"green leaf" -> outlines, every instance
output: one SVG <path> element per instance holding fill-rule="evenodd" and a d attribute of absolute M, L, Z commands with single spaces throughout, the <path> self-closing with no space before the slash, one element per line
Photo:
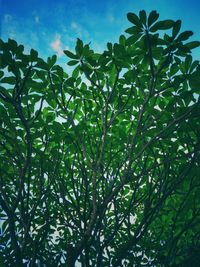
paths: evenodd
<path fill-rule="evenodd" d="M 185 59 L 185 69 L 187 73 L 191 65 L 192 61 L 192 56 L 191 55 L 187 55 Z"/>
<path fill-rule="evenodd" d="M 142 27 L 142 25 L 139 18 L 136 14 L 132 13 L 128 13 L 127 16 L 128 20 L 132 23 L 138 27 Z"/>
<path fill-rule="evenodd" d="M 159 13 L 158 15 L 157 11 L 153 10 L 155 11 L 151 11 L 150 15 L 149 13 L 148 22 L 148 27 L 150 27 L 156 20 L 157 22 L 158 17 L 159 19 Z"/>
<path fill-rule="evenodd" d="M 82 39 L 81 41 L 78 37 L 77 40 L 77 41 L 75 49 L 78 56 L 81 56 L 83 52 L 83 44 Z"/>
<path fill-rule="evenodd" d="M 72 60 L 67 63 L 70 67 L 71 66 L 75 65 L 79 63 L 80 62 L 76 60 Z"/>
<path fill-rule="evenodd" d="M 143 25 L 146 25 L 146 22 L 147 18 L 145 10 L 141 10 L 139 13 L 140 20 Z"/>
<path fill-rule="evenodd" d="M 30 57 L 31 61 L 37 61 L 38 56 L 38 52 L 36 50 L 32 49 L 31 49 L 30 53 Z"/>
<path fill-rule="evenodd" d="M 196 60 L 192 63 L 190 70 L 190 72 L 193 72 L 199 64 L 199 62 L 200 61 Z"/>
<path fill-rule="evenodd" d="M 8 77 L 5 77 L 1 79 L 1 83 L 5 83 L 14 85 L 16 82 L 16 78 L 12 76 Z"/>
<path fill-rule="evenodd" d="M 44 60 L 40 59 L 41 60 L 38 60 L 36 65 L 35 66 L 45 70 L 49 70 L 49 66 Z"/>
<path fill-rule="evenodd" d="M 79 66 L 78 66 L 73 70 L 72 75 L 72 77 L 76 79 L 78 78 L 79 72 Z"/>
<path fill-rule="evenodd" d="M 177 41 L 184 41 L 188 39 L 189 37 L 193 35 L 193 32 L 191 31 L 185 31 L 183 32 L 178 36 Z"/>
<path fill-rule="evenodd" d="M 141 35 L 137 34 L 139 35 L 134 35 L 129 37 L 129 38 L 126 39 L 126 44 L 127 46 L 132 45 L 139 39 Z"/>
<path fill-rule="evenodd" d="M 17 42 L 14 40 L 9 38 L 8 41 L 8 45 L 11 51 L 16 52 L 17 50 Z"/>
<path fill-rule="evenodd" d="M 3 88 L 5 87 L 0 86 L 0 93 L 6 97 L 8 97 L 9 99 L 10 96 L 7 90 L 8 89 Z"/>
<path fill-rule="evenodd" d="M 173 37 L 175 38 L 179 32 L 181 27 L 181 20 L 177 20 L 174 24 L 172 32 Z"/>
<path fill-rule="evenodd" d="M 51 67 L 56 63 L 57 57 L 56 55 L 51 56 L 53 57 L 48 57 L 47 62 L 47 64 Z"/>
<path fill-rule="evenodd" d="M 163 20 L 165 21 L 160 21 L 154 24 L 150 29 L 151 32 L 154 32 L 158 30 L 166 30 L 172 28 L 174 24 L 174 21 L 172 20 Z"/>
<path fill-rule="evenodd" d="M 92 50 L 90 50 L 90 48 L 88 44 L 84 46 L 83 49 L 82 55 L 85 57 L 90 57 L 92 54 Z"/>
<path fill-rule="evenodd" d="M 200 46 L 200 42 L 198 41 L 193 41 L 191 42 L 187 43 L 183 46 L 189 47 L 187 48 L 192 49 L 199 47 Z"/>
<path fill-rule="evenodd" d="M 190 76 L 189 80 L 189 84 L 192 89 L 198 89 L 200 93 L 200 71 L 198 70 L 196 71 L 192 74 Z"/>
<path fill-rule="evenodd" d="M 135 35 L 141 32 L 141 29 L 136 26 L 133 26 L 125 30 L 126 33 L 133 35 Z"/>
<path fill-rule="evenodd" d="M 109 51 L 112 51 L 112 43 L 108 42 L 107 45 L 107 47 Z"/>
<path fill-rule="evenodd" d="M 66 80 L 66 84 L 71 87 L 73 87 L 75 82 L 75 78 L 73 77 L 71 77 Z"/>
<path fill-rule="evenodd" d="M 78 59 L 79 57 L 73 53 L 68 50 L 64 50 L 64 53 L 70 58 L 74 59 Z"/>
<path fill-rule="evenodd" d="M 0 77 L 1 79 L 4 75 L 4 73 L 1 69 L 0 71 Z"/>
<path fill-rule="evenodd" d="M 120 45 L 121 45 L 125 46 L 126 42 L 126 39 L 124 35 L 120 35 L 119 40 Z"/>

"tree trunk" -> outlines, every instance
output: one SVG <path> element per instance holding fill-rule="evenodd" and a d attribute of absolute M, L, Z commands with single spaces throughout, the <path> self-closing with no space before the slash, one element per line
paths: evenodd
<path fill-rule="evenodd" d="M 75 267 L 75 263 L 77 258 L 77 254 L 75 249 L 72 245 L 68 245 L 67 248 L 67 263 L 66 267 Z"/>

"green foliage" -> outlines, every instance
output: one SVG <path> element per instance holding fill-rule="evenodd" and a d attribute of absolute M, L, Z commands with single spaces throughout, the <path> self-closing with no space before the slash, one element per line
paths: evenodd
<path fill-rule="evenodd" d="M 199 96 L 200 82 L 200 72 L 199 61 L 192 58 L 190 51 L 200 45 L 197 41 L 188 42 L 191 31 L 180 32 L 181 21 L 164 20 L 158 22 L 159 14 L 153 10 L 148 16 L 143 9 L 138 16 L 131 12 L 127 16 L 132 25 L 125 31 L 128 35 L 120 35 L 118 44 L 107 43 L 107 49 L 102 53 L 96 53 L 78 38 L 74 52 L 64 50 L 69 66 L 74 66 L 71 77 L 56 63 L 56 56 L 49 57 L 46 63 L 33 48 L 28 55 L 24 53 L 24 47 L 9 39 L 8 42 L 0 41 L 0 175 L 0 216 L 1 224 L 0 247 L 0 264 L 8 266 L 74 266 L 77 261 L 84 266 L 106 267 L 135 266 L 186 266 L 191 261 L 200 261 L 192 252 L 200 248 L 200 185 L 199 181 L 200 143 L 200 100 Z"/>

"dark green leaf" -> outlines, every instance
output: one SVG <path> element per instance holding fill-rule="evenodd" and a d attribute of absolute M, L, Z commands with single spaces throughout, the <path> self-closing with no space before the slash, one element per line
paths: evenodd
<path fill-rule="evenodd" d="M 74 59 L 78 59 L 78 56 L 68 50 L 64 50 L 64 53 L 70 58 Z"/>
<path fill-rule="evenodd" d="M 158 30 L 166 30 L 172 28 L 174 24 L 174 21 L 172 20 L 163 20 L 165 21 L 160 21 L 154 24 L 150 29 L 151 32 L 154 32 Z"/>
<path fill-rule="evenodd" d="M 17 50 L 17 42 L 14 40 L 9 38 L 8 40 L 8 44 L 9 48 L 11 51 L 16 52 Z"/>
<path fill-rule="evenodd" d="M 139 13 L 139 17 L 142 24 L 145 25 L 146 25 L 146 22 L 147 18 L 145 10 L 141 10 Z"/>
<path fill-rule="evenodd" d="M 83 52 L 83 44 L 82 39 L 81 41 L 78 37 L 77 40 L 77 41 L 75 49 L 76 50 L 76 54 L 79 56 L 81 56 Z"/>
<path fill-rule="evenodd" d="M 191 55 L 187 55 L 185 59 L 185 68 L 186 72 L 188 72 L 192 62 L 192 56 Z"/>
<path fill-rule="evenodd" d="M 148 27 L 150 27 L 156 20 L 157 22 L 158 17 L 159 19 L 159 13 L 158 15 L 157 11 L 153 10 L 155 11 L 151 11 L 148 18 Z"/>
<path fill-rule="evenodd" d="M 193 32 L 191 31 L 185 31 L 183 32 L 178 36 L 177 41 L 184 41 L 188 39 L 189 37 L 193 35 Z"/>
<path fill-rule="evenodd" d="M 126 42 L 126 39 L 124 35 L 120 35 L 119 41 L 120 45 L 121 45 L 125 46 Z"/>
<path fill-rule="evenodd" d="M 5 77 L 1 79 L 1 83 L 3 83 L 12 84 L 12 85 L 16 83 L 16 78 L 14 77 L 9 76 L 11 77 Z"/>
<path fill-rule="evenodd" d="M 127 16 L 128 20 L 132 23 L 138 27 L 142 27 L 142 25 L 139 18 L 136 14 L 132 13 L 128 13 Z"/>
<path fill-rule="evenodd" d="M 133 26 L 125 30 L 125 32 L 131 34 L 131 35 L 135 35 L 141 32 L 141 29 L 136 26 Z"/>
<path fill-rule="evenodd" d="M 32 49 L 31 49 L 30 53 L 30 57 L 31 61 L 37 61 L 38 56 L 38 52 L 36 50 Z"/>
<path fill-rule="evenodd" d="M 76 79 L 77 79 L 77 78 L 79 74 L 79 66 L 75 68 L 72 73 L 72 77 Z"/>
<path fill-rule="evenodd" d="M 126 45 L 129 45 L 127 46 L 132 45 L 142 36 L 138 34 L 139 35 L 134 35 L 129 37 L 129 38 L 126 39 Z"/>
<path fill-rule="evenodd" d="M 186 43 L 185 46 L 190 49 L 192 49 L 196 48 L 200 46 L 200 42 L 198 41 L 191 41 L 193 42 Z"/>
<path fill-rule="evenodd" d="M 47 62 L 50 67 L 51 67 L 56 63 L 57 57 L 56 55 L 51 56 L 53 57 L 48 57 L 48 58 Z"/>
<path fill-rule="evenodd" d="M 191 88 L 194 89 L 198 89 L 198 92 L 200 92 L 200 71 L 198 70 L 196 71 L 192 74 L 190 75 L 189 82 Z"/>
<path fill-rule="evenodd" d="M 71 87 L 73 87 L 75 82 L 75 78 L 73 77 L 71 77 L 66 80 L 66 84 Z"/>
<path fill-rule="evenodd" d="M 72 60 L 67 63 L 70 67 L 71 66 L 75 65 L 79 63 L 80 62 L 76 60 Z"/>
<path fill-rule="evenodd" d="M 174 38 L 176 37 L 180 30 L 181 26 L 181 20 L 177 20 L 174 24 L 172 34 Z"/>
<path fill-rule="evenodd" d="M 45 70 L 49 70 L 49 65 L 44 61 L 40 59 L 41 60 L 38 60 L 36 65 L 35 66 Z"/>

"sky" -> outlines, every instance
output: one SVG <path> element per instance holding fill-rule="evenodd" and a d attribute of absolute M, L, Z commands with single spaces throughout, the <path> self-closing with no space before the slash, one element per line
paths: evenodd
<path fill-rule="evenodd" d="M 91 43 L 91 47 L 97 52 L 103 51 L 106 47 L 107 42 L 117 42 L 119 37 L 130 24 L 127 19 L 126 14 L 130 12 L 138 13 L 142 8 L 148 12 L 152 10 L 157 10 L 160 15 L 160 20 L 167 19 L 182 19 L 182 30 L 191 30 L 195 33 L 191 40 L 200 40 L 200 0 L 105 0 L 0 0 L 0 36 L 5 42 L 8 38 L 15 39 L 19 44 L 23 44 L 27 52 L 32 48 L 36 49 L 41 57 L 46 58 L 55 54 L 58 56 L 58 62 L 62 65 L 66 64 L 66 57 L 63 53 L 64 49 L 74 50 L 76 39 L 80 38 L 86 43 Z M 200 49 L 198 47 L 193 54 L 197 59 L 200 59 Z"/>

